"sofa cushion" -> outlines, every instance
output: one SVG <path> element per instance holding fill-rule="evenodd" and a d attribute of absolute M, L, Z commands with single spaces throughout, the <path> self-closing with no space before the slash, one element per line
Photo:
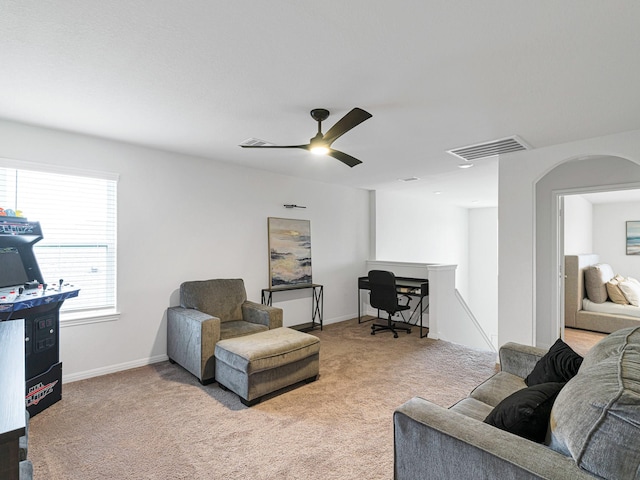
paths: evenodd
<path fill-rule="evenodd" d="M 182 283 L 180 287 L 180 302 L 182 307 L 197 310 L 219 318 L 221 322 L 242 320 L 242 305 L 247 298 L 243 280 L 241 279 L 213 279 L 201 281 L 190 281 Z"/>
<path fill-rule="evenodd" d="M 220 326 L 220 340 L 234 338 L 249 335 L 270 329 L 267 326 L 259 324 L 248 322 L 241 320 L 233 321 L 222 322 Z"/>
<path fill-rule="evenodd" d="M 572 348 L 560 339 L 558 339 L 545 355 L 537 362 L 533 370 L 525 379 L 526 385 L 531 386 L 544 383 L 553 382 L 567 382 L 577 374 L 583 359 L 583 358 L 571 349 Z"/>
<path fill-rule="evenodd" d="M 581 369 L 589 369 L 600 364 L 612 358 L 618 358 L 628 342 L 627 339 L 630 331 L 637 330 L 639 327 L 630 327 L 613 332 L 602 339 L 587 352 L 584 357 Z M 637 342 L 637 335 L 634 331 L 631 340 L 633 342 Z"/>
<path fill-rule="evenodd" d="M 492 411 L 493 407 L 474 398 L 470 397 L 466 397 L 449 408 L 451 410 L 462 414 L 468 417 L 473 418 L 479 421 L 483 421 Z"/>
<path fill-rule="evenodd" d="M 580 467 L 595 475 L 608 479 L 636 479 L 640 470 L 640 375 L 640 326 L 614 332 L 593 347 L 586 356 L 578 374 L 566 384 L 559 394 L 551 411 L 551 448 L 572 457 Z"/>
<path fill-rule="evenodd" d="M 486 418 L 484 422 L 506 431 L 539 443 L 544 442 L 548 429 L 551 410 L 556 397 L 565 384 L 561 382 L 552 382 L 539 384 L 517 391 L 500 402 Z"/>
<path fill-rule="evenodd" d="M 608 295 L 605 285 L 615 276 L 610 265 L 606 264 L 597 264 L 584 269 L 584 280 L 587 297 L 594 303 L 602 303 L 607 301 Z"/>
<path fill-rule="evenodd" d="M 478 386 L 471 392 L 469 396 L 492 407 L 498 405 L 502 400 L 516 391 L 527 387 L 522 378 L 506 372 L 498 372 Z"/>

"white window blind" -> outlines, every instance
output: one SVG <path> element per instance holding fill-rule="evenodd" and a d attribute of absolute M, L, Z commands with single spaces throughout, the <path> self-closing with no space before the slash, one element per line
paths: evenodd
<path fill-rule="evenodd" d="M 80 288 L 79 296 L 65 301 L 61 311 L 74 312 L 90 310 L 114 309 L 116 305 L 116 212 L 117 182 L 113 180 L 20 169 L 0 168 L 0 207 L 19 211 L 31 221 L 40 221 L 44 238 L 34 245 L 34 253 L 46 284 L 56 284 L 61 279 Z"/>

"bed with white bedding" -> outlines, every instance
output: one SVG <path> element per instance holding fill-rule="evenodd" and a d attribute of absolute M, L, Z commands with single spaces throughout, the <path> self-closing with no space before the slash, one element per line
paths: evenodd
<path fill-rule="evenodd" d="M 611 333 L 622 328 L 640 325 L 640 307 L 628 304 L 615 303 L 607 293 L 607 284 L 614 276 L 612 271 L 603 268 L 602 278 L 596 282 L 593 274 L 595 267 L 609 266 L 601 263 L 598 254 L 565 255 L 565 326 L 570 327 L 606 333 Z M 588 270 L 589 289 L 593 298 L 589 298 L 585 278 L 585 270 Z M 616 297 L 617 301 L 622 301 Z M 602 285 L 597 284 L 600 281 Z"/>
<path fill-rule="evenodd" d="M 640 308 L 635 306 L 617 304 L 610 301 L 607 301 L 603 303 L 596 303 L 591 301 L 587 298 L 583 298 L 583 310 L 598 313 L 605 313 L 615 315 L 631 316 L 640 319 Z"/>

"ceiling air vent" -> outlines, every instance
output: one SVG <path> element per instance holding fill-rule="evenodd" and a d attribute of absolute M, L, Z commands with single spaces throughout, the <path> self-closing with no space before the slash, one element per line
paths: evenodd
<path fill-rule="evenodd" d="M 514 136 L 501 139 L 449 150 L 447 152 L 466 161 L 470 161 L 484 158 L 518 151 L 531 149 L 532 147 L 517 136 Z"/>
<path fill-rule="evenodd" d="M 255 138 L 249 138 L 238 144 L 241 146 L 253 146 L 251 147 L 259 146 L 257 147 L 266 146 L 271 146 L 275 144 L 266 141 Z"/>

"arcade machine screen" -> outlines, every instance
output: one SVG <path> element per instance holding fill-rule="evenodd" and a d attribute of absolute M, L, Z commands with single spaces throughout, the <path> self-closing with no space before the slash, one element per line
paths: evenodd
<path fill-rule="evenodd" d="M 13 287 L 21 285 L 29 281 L 19 251 L 13 247 L 7 247 L 5 248 L 0 248 L 0 288 L 9 287 Z"/>

